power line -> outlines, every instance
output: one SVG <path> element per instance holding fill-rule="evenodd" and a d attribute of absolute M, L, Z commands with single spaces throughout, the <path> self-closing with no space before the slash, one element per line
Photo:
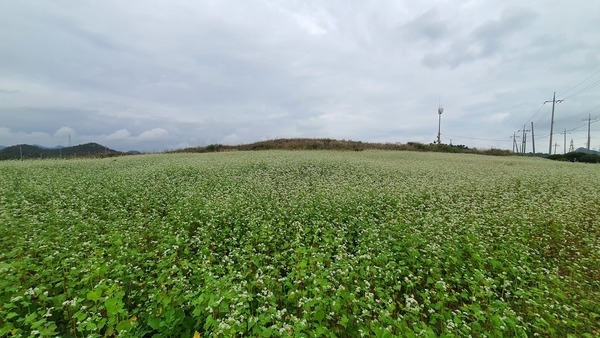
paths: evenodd
<path fill-rule="evenodd" d="M 581 118 L 577 116 L 590 113 L 599 108 L 600 108 L 600 104 L 596 106 L 592 107 L 583 111 L 576 113 L 570 115 L 565 117 L 561 120 L 557 120 L 557 122 L 563 122 L 572 119 L 576 119 Z"/>
<path fill-rule="evenodd" d="M 535 121 L 535 124 L 538 124 L 542 121 L 550 114 L 551 110 L 551 108 L 548 108 L 542 116 Z"/>
<path fill-rule="evenodd" d="M 560 93 L 560 94 L 564 96 L 566 94 L 575 88 L 589 79 L 595 75 L 599 73 L 600 73 L 600 68 L 587 77 L 570 88 L 564 92 Z"/>
<path fill-rule="evenodd" d="M 581 125 L 580 125 L 576 127 L 566 130 L 568 131 L 575 131 L 586 126 L 585 124 Z"/>
<path fill-rule="evenodd" d="M 479 140 L 484 141 L 494 141 L 499 142 L 508 141 L 505 139 L 491 139 L 483 138 L 469 137 L 465 136 L 451 135 L 445 134 L 446 136 L 461 139 Z"/>
<path fill-rule="evenodd" d="M 535 140 L 541 140 L 545 139 L 549 137 L 549 134 L 545 134 L 541 136 L 537 136 L 536 135 Z"/>
<path fill-rule="evenodd" d="M 580 123 L 574 127 L 566 130 L 568 131 L 576 131 L 587 126 L 587 124 L 581 124 L 581 121 L 588 121 L 587 117 L 586 119 L 581 120 L 577 121 Z M 600 119 L 595 118 L 591 120 L 591 124 L 593 124 L 597 122 L 600 122 Z M 590 115 L 589 112 L 588 115 Z M 586 112 L 588 112 L 587 110 Z"/>
<path fill-rule="evenodd" d="M 600 85 L 600 80 L 597 81 L 587 87 L 584 88 L 579 91 L 564 98 L 565 99 L 571 98 L 584 92 L 598 85 Z"/>
<path fill-rule="evenodd" d="M 535 118 L 535 117 L 541 110 L 544 106 L 544 104 L 541 104 L 539 108 L 537 110 L 533 115 L 533 116 L 528 119 L 525 123 L 526 124 Z"/>
<path fill-rule="evenodd" d="M 600 85 L 600 79 L 596 80 L 583 88 L 578 87 L 587 82 L 595 76 L 600 73 L 600 68 L 597 69 L 580 81 L 573 85 L 565 91 L 559 92 L 563 96 L 571 92 L 572 93 L 562 99 L 556 100 L 556 92 L 555 92 L 552 100 L 545 101 L 525 123 L 532 121 L 539 115 L 546 103 L 552 102 L 552 107 L 547 110 L 536 119 L 534 124 L 538 124 L 545 119 L 551 112 L 550 127 L 550 133 L 545 135 L 534 137 L 533 132 L 532 133 L 532 142 L 549 137 L 549 154 L 552 154 L 552 138 L 555 121 L 554 116 L 556 104 L 580 94 L 590 89 Z M 587 109 L 586 111 L 573 114 L 558 120 L 561 124 L 571 119 L 580 114 L 588 113 L 600 107 L 600 105 Z M 570 129 L 565 128 L 564 133 L 566 138 L 566 133 L 582 128 L 582 124 Z M 534 122 L 532 122 L 531 131 L 533 131 Z M 525 125 L 521 131 L 525 131 Z M 578 88 L 576 92 L 572 92 Z"/>

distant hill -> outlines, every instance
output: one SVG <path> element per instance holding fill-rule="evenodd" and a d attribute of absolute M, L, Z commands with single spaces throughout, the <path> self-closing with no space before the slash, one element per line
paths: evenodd
<path fill-rule="evenodd" d="M 5 148 L 7 147 L 3 146 L 0 145 L 0 150 L 4 149 Z"/>
<path fill-rule="evenodd" d="M 575 149 L 575 152 L 582 153 L 588 153 L 587 148 L 582 147 Z M 589 154 L 600 155 L 600 152 L 598 151 L 591 150 L 590 149 Z"/>
<path fill-rule="evenodd" d="M 175 151 L 176 152 L 193 152 L 202 153 L 209 152 L 263 150 L 277 149 L 282 150 L 341 150 L 360 151 L 368 149 L 393 150 L 401 150 L 431 152 L 468 153 L 484 154 L 489 155 L 511 155 L 511 151 L 498 149 L 482 150 L 467 147 L 463 145 L 431 144 L 426 144 L 415 142 L 408 142 L 407 144 L 391 143 L 369 143 L 367 142 L 344 140 L 295 138 L 293 139 L 277 139 L 233 146 L 228 145 L 214 144 L 202 147 L 193 147 Z"/>
<path fill-rule="evenodd" d="M 50 148 L 33 145 L 24 144 L 7 147 L 0 149 L 0 160 L 30 159 L 49 158 L 68 157 L 66 158 L 79 157 L 98 157 L 113 156 L 123 154 L 120 152 L 96 143 L 88 143 L 69 147 L 60 147 Z"/>

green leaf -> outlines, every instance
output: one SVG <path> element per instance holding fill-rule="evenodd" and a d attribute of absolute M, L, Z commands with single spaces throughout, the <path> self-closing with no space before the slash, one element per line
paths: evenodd
<path fill-rule="evenodd" d="M 147 322 L 150 327 L 156 330 L 159 330 L 161 327 L 162 319 L 158 317 L 150 317 Z"/>
<path fill-rule="evenodd" d="M 90 321 L 85 325 L 85 329 L 89 331 L 96 331 L 99 327 L 94 322 Z"/>
<path fill-rule="evenodd" d="M 6 323 L 4 326 L 0 327 L 0 336 L 5 337 L 3 336 L 7 336 L 8 332 L 9 332 L 14 329 L 14 328 L 13 324 L 9 323 Z"/>
<path fill-rule="evenodd" d="M 315 320 L 317 320 L 319 322 L 323 320 L 325 316 L 325 312 L 321 309 L 320 309 L 316 311 L 314 316 Z"/>
<path fill-rule="evenodd" d="M 315 336 L 323 336 L 328 332 L 327 328 L 326 328 L 322 326 L 317 326 L 315 332 Z"/>
<path fill-rule="evenodd" d="M 123 303 L 120 299 L 116 298 L 109 298 L 105 300 L 105 305 L 109 316 L 116 314 L 122 309 L 124 304 Z"/>
<path fill-rule="evenodd" d="M 124 330 L 126 331 L 130 329 L 132 325 L 130 320 L 127 319 L 120 322 L 116 327 L 117 331 L 121 331 Z"/>
<path fill-rule="evenodd" d="M 87 299 L 95 302 L 99 300 L 101 298 L 102 290 L 100 289 L 95 289 L 93 290 L 88 292 L 87 295 Z"/>
<path fill-rule="evenodd" d="M 82 321 L 86 318 L 87 318 L 87 314 L 83 312 L 79 311 L 72 316 L 76 319 L 81 322 Z"/>
<path fill-rule="evenodd" d="M 19 316 L 19 314 L 14 312 L 11 312 L 6 315 L 6 319 L 10 319 L 15 317 L 18 316 Z"/>
<path fill-rule="evenodd" d="M 212 316 L 208 316 L 206 319 L 205 323 L 203 327 L 204 330 L 207 331 L 216 323 L 216 321 Z"/>
<path fill-rule="evenodd" d="M 262 330 L 260 332 L 260 336 L 263 337 L 269 337 L 273 336 L 273 330 L 269 328 L 262 328 Z"/>
<path fill-rule="evenodd" d="M 346 328 L 349 321 L 348 317 L 344 314 L 341 317 L 340 321 L 340 325 L 345 328 Z"/>
<path fill-rule="evenodd" d="M 299 262 L 299 266 L 301 269 L 305 269 L 306 268 L 308 264 L 307 260 L 303 259 L 303 260 Z"/>

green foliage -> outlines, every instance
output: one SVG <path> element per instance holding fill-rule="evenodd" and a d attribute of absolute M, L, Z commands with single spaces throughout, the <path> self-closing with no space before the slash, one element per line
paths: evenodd
<path fill-rule="evenodd" d="M 572 152 L 565 154 L 556 154 L 548 156 L 548 159 L 560 161 L 578 162 L 585 163 L 600 163 L 600 155 L 594 154 L 589 154 L 581 152 Z"/>
<path fill-rule="evenodd" d="M 276 151 L 146 155 L 113 159 L 0 162 L 0 332 L 0 336 L 85 337 L 225 337 L 240 336 L 273 337 L 328 337 L 545 336 L 598 336 L 600 332 L 600 175 L 594 166 L 575 166 L 532 158 L 365 150 L 361 152 Z"/>

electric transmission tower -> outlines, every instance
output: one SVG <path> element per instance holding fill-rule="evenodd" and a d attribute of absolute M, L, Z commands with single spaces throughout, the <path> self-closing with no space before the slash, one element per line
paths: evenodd
<path fill-rule="evenodd" d="M 513 140 L 513 153 L 520 152 L 518 142 L 517 144 L 517 139 L 518 139 L 521 137 L 515 134 L 517 133 L 515 131 L 511 137 Z"/>
<path fill-rule="evenodd" d="M 571 139 L 569 148 L 569 152 L 574 152 L 574 148 L 573 139 Z"/>

